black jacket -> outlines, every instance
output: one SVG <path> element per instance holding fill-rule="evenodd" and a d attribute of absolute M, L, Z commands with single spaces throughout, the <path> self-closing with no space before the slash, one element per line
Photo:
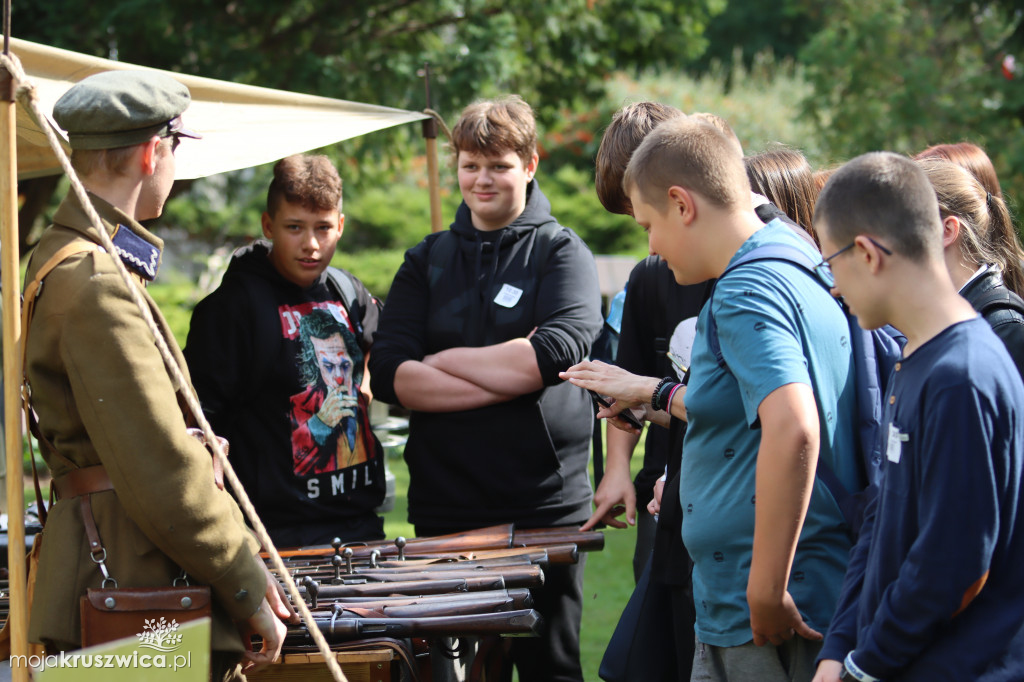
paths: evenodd
<path fill-rule="evenodd" d="M 1019 372 L 1024 378 L 1024 313 L 1024 304 L 1018 296 L 1007 288 L 1003 282 L 1001 272 L 995 268 L 990 268 L 966 285 L 960 293 L 975 309 L 979 311 L 1005 345 Z M 1003 302 L 995 305 L 984 306 L 984 301 L 997 290 Z"/>
<path fill-rule="evenodd" d="M 316 309 L 338 312 L 341 296 L 327 283 L 326 272 L 313 286 L 303 289 L 280 276 L 268 259 L 268 242 L 259 241 L 234 253 L 220 287 L 195 307 L 184 353 L 203 409 L 216 433 L 228 439 L 230 460 L 276 545 L 289 546 L 329 543 L 335 535 L 347 541 L 383 538 L 382 520 L 372 511 L 383 501 L 385 486 L 382 449 L 369 425 L 365 399 L 360 398 L 354 417 L 325 436 L 326 426 L 318 432 L 325 443 L 319 446 L 310 432 L 315 422 L 309 416 L 323 403 L 322 379 L 302 376 L 300 321 Z M 368 351 L 376 325 L 377 306 L 367 290 L 353 278 L 358 283 L 351 317 L 356 318 L 344 334 L 356 388 L 362 376 L 363 356 Z M 369 459 L 352 466 L 342 466 L 341 431 L 345 432 L 345 442 L 356 442 Z"/>
<path fill-rule="evenodd" d="M 515 520 L 524 526 L 578 523 L 589 517 L 591 492 L 587 470 L 594 413 L 588 394 L 558 378 L 558 373 L 586 357 L 603 321 L 596 268 L 591 252 L 574 232 L 554 223 L 549 202 L 532 180 L 524 212 L 510 226 L 489 233 L 473 228 L 469 209 L 463 202 L 449 231 L 430 235 L 407 252 L 387 298 L 370 362 L 372 388 L 376 398 L 398 404 L 393 378 L 399 365 L 448 348 L 489 346 L 536 332 L 530 337 L 545 388 L 504 403 L 467 411 L 444 413 L 412 412 L 405 456 L 410 472 L 409 519 L 419 527 L 468 528 Z M 507 286 L 522 292 L 509 308 L 495 303 L 495 297 Z M 555 224 L 554 237 L 537 232 L 539 225 Z"/>

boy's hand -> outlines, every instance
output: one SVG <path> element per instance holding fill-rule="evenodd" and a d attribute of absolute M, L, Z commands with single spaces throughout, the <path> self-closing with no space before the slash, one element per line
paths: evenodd
<path fill-rule="evenodd" d="M 617 471 L 607 470 L 594 495 L 595 511 L 589 519 L 580 527 L 580 531 L 589 531 L 600 521 L 614 528 L 627 528 L 627 523 L 616 518 L 625 513 L 628 525 L 636 525 L 636 498 L 634 486 L 628 475 L 628 470 L 624 476 Z"/>
<path fill-rule="evenodd" d="M 819 663 L 816 674 L 812 682 L 838 682 L 843 669 L 843 662 L 826 659 Z"/>
<path fill-rule="evenodd" d="M 659 478 L 655 483 L 653 489 L 653 495 L 651 501 L 647 504 L 647 509 L 650 514 L 654 516 L 660 513 L 660 508 L 665 485 L 665 481 Z"/>
<path fill-rule="evenodd" d="M 754 645 L 762 646 L 768 643 L 779 645 L 797 635 L 810 640 L 819 641 L 823 639 L 823 635 L 809 627 L 803 620 L 788 590 L 783 593 L 781 601 L 773 603 L 767 600 L 758 600 L 748 593 L 748 600 Z"/>

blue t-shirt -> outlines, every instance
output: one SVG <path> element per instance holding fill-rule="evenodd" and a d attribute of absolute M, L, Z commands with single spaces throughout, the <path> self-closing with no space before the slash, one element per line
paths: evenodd
<path fill-rule="evenodd" d="M 777 388 L 796 382 L 813 387 L 820 424 L 820 454 L 848 489 L 857 489 L 854 375 L 848 323 L 838 304 L 810 273 L 791 263 L 765 260 L 745 264 L 718 281 L 713 297 L 699 314 L 688 389 L 685 398 L 688 420 L 681 474 L 680 498 L 683 511 L 683 540 L 694 561 L 693 587 L 697 616 L 697 633 L 701 642 L 717 646 L 738 646 L 752 640 L 746 594 L 752 551 L 755 516 L 755 474 L 761 435 L 757 411 L 762 401 Z M 790 577 L 789 590 L 804 619 L 812 628 L 824 632 L 830 621 L 841 586 L 851 544 L 839 508 L 820 479 L 815 484 Z M 754 234 L 741 246 L 733 260 L 758 246 L 774 243 L 793 245 L 814 258 L 821 257 L 777 219 Z M 721 368 L 709 348 L 708 325 L 709 306 L 713 308 L 721 350 L 728 368 Z"/>
<path fill-rule="evenodd" d="M 1024 679 L 1024 494 L 1024 392 L 1019 375 L 1002 343 L 981 317 L 949 326 L 895 366 L 886 403 L 884 474 L 876 501 L 868 507 L 861 538 L 851 558 L 850 569 L 833 628 L 829 632 L 821 656 L 841 661 L 851 649 L 854 662 L 868 674 L 887 680 L 946 680 L 999 681 Z"/>

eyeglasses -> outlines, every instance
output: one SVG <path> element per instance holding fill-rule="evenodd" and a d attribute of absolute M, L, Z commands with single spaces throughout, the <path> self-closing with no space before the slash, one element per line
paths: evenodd
<path fill-rule="evenodd" d="M 177 149 L 181 142 L 181 136 L 175 133 L 170 136 L 172 140 L 171 145 L 172 153 L 176 152 L 176 148 Z"/>
<path fill-rule="evenodd" d="M 854 247 L 856 243 L 854 240 L 850 243 L 829 256 L 824 258 L 819 264 L 815 266 L 815 271 L 822 280 L 830 287 L 835 286 L 835 280 L 830 265 L 830 261 Z M 885 254 L 889 256 L 893 255 L 892 251 L 871 237 L 865 235 L 865 237 Z"/>

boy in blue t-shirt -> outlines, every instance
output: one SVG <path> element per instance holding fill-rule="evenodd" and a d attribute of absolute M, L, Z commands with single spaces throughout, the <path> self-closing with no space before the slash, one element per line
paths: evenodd
<path fill-rule="evenodd" d="M 683 453 L 680 487 L 684 542 L 694 561 L 693 588 L 697 617 L 693 680 L 810 681 L 815 659 L 839 594 L 850 544 L 837 503 L 815 475 L 818 457 L 823 458 L 850 489 L 856 488 L 853 373 L 848 324 L 838 305 L 807 271 L 789 262 L 761 261 L 747 263 L 719 280 L 713 295 L 698 317 L 687 386 L 632 375 L 610 365 L 583 363 L 563 375 L 571 382 L 617 398 L 613 411 L 644 404 L 647 417 L 661 421 L 666 412 L 689 421 Z M 699 120 L 679 118 L 663 122 L 647 135 L 630 160 L 623 183 L 638 223 L 649 233 L 650 251 L 666 260 L 679 284 L 692 284 L 720 277 L 734 259 L 765 244 L 785 244 L 819 260 L 821 255 L 778 220 L 764 225 L 755 213 L 741 154 L 720 131 Z M 726 367 L 720 367 L 710 350 L 709 315 L 714 315 Z"/>
<path fill-rule="evenodd" d="M 818 199 L 814 221 L 837 288 L 866 329 L 891 324 L 907 335 L 907 344 L 890 380 L 883 428 L 886 439 L 883 478 L 876 498 L 869 505 L 860 539 L 854 549 L 837 611 L 823 648 L 815 682 L 894 680 L 1024 680 L 1024 534 L 1020 530 L 1024 501 L 1021 491 L 1024 468 L 1024 387 L 1001 341 L 954 288 L 943 261 L 943 228 L 935 193 L 923 171 L 906 157 L 877 151 L 852 160 L 833 175 Z"/>

